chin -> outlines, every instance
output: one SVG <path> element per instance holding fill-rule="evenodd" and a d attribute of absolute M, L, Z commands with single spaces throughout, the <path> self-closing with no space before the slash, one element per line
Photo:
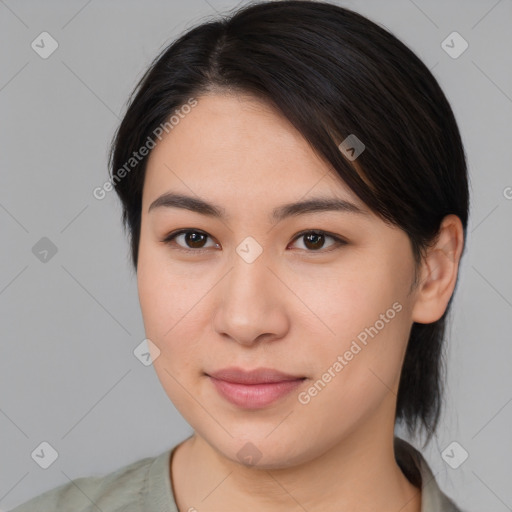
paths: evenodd
<path fill-rule="evenodd" d="M 221 456 L 243 466 L 268 470 L 288 468 L 302 463 L 308 461 L 308 454 L 302 451 L 298 453 L 299 440 L 288 437 L 286 439 L 277 437 L 269 439 L 267 430 L 263 434 L 249 438 L 246 432 L 242 438 L 224 438 L 222 443 L 215 443 L 209 442 Z"/>

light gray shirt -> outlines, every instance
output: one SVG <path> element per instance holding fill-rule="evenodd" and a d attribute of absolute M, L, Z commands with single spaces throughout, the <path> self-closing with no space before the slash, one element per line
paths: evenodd
<path fill-rule="evenodd" d="M 169 461 L 177 445 L 157 456 L 141 459 L 103 476 L 93 476 L 79 478 L 48 491 L 15 508 L 10 512 L 87 512 L 91 511 L 112 512 L 179 512 L 174 497 L 171 483 Z M 427 463 L 419 451 L 402 439 L 395 437 L 395 453 L 398 464 L 412 483 L 418 482 L 422 489 L 421 512 L 463 512 L 440 489 Z"/>

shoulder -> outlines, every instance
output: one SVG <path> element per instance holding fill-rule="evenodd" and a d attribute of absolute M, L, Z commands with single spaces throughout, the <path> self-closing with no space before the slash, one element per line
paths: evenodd
<path fill-rule="evenodd" d="M 421 504 L 421 512 L 463 512 L 451 498 L 442 491 L 431 469 L 426 460 L 420 452 L 405 440 L 395 436 L 394 443 L 395 456 L 398 464 L 408 479 L 417 487 L 421 488 L 422 493 Z"/>
<path fill-rule="evenodd" d="M 102 510 L 102 512 L 129 512 L 139 510 L 144 510 L 144 501 L 148 486 L 150 470 L 158 462 L 161 466 L 165 461 L 168 451 L 156 457 L 147 457 L 136 461 L 120 468 L 108 474 L 78 478 L 35 497 L 11 510 L 11 512 L 66 511 L 79 512 L 89 510 Z"/>

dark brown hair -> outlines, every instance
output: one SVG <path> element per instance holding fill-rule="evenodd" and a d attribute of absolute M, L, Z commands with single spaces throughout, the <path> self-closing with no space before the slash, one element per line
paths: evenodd
<path fill-rule="evenodd" d="M 463 145 L 451 107 L 433 75 L 413 52 L 388 31 L 359 14 L 331 3 L 303 0 L 251 3 L 231 14 L 200 24 L 183 34 L 156 57 L 138 83 L 129 100 L 128 108 L 112 142 L 109 164 L 112 182 L 122 203 L 124 226 L 130 231 L 132 264 L 136 271 L 141 219 L 142 194 L 147 156 L 126 173 L 126 164 L 133 155 L 175 111 L 194 97 L 217 91 L 250 93 L 263 99 L 273 106 L 295 126 L 314 150 L 344 181 L 362 201 L 385 221 L 399 227 L 408 234 L 417 265 L 425 250 L 436 239 L 442 219 L 449 213 L 460 217 L 466 235 L 469 204 L 468 179 Z M 446 319 L 453 295 L 442 318 L 431 324 L 413 324 L 402 370 L 397 400 L 396 419 L 404 422 L 409 432 L 415 433 L 419 424 L 427 431 L 427 443 L 437 427 L 442 403 L 443 363 L 442 350 Z M 355 166 L 337 146 L 350 135 L 354 135 L 366 145 Z"/>

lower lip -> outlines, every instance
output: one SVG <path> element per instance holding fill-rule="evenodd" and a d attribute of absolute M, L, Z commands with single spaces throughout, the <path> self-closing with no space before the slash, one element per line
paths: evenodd
<path fill-rule="evenodd" d="M 222 396 L 233 404 L 246 409 L 255 409 L 262 408 L 269 405 L 288 394 L 299 386 L 305 379 L 302 379 L 272 383 L 252 384 L 243 384 L 233 383 L 209 377 L 211 381 Z"/>

